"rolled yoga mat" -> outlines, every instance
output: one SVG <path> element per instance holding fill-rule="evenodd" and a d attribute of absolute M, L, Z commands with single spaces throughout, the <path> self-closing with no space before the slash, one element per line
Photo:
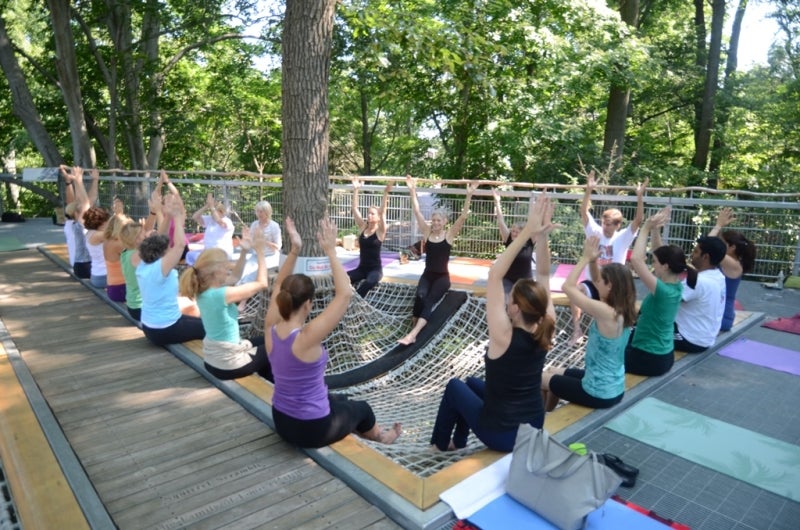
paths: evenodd
<path fill-rule="evenodd" d="M 719 351 L 719 355 L 784 372 L 800 376 L 800 351 L 795 351 L 743 338 L 730 344 Z"/>
<path fill-rule="evenodd" d="M 677 407 L 654 398 L 646 398 L 604 425 L 609 429 L 651 446 L 776 494 L 800 502 L 800 447 L 685 409 Z"/>

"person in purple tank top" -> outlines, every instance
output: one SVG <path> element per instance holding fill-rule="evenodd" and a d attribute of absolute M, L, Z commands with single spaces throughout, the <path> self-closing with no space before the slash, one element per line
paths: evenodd
<path fill-rule="evenodd" d="M 416 181 L 408 174 L 406 180 L 410 195 L 413 212 L 423 236 L 423 251 L 426 255 L 424 270 L 418 284 L 412 314 L 412 330 L 397 342 L 401 345 L 409 345 L 416 342 L 417 336 L 430 319 L 434 306 L 446 294 L 450 287 L 450 281 L 448 264 L 452 247 L 468 216 L 472 196 L 479 183 L 474 182 L 468 183 L 466 198 L 460 215 L 447 230 L 447 213 L 438 209 L 432 212 L 430 226 L 421 212 L 416 191 Z"/>
<path fill-rule="evenodd" d="M 274 282 L 278 287 L 274 290 L 265 319 L 265 343 L 274 379 L 274 390 L 272 408 L 275 429 L 286 441 L 303 448 L 319 448 L 341 440 L 352 432 L 367 439 L 383 443 L 392 443 L 402 433 L 399 422 L 384 431 L 377 422 L 371 407 L 365 401 L 354 401 L 342 396 L 329 394 L 323 377 L 329 356 L 323 341 L 344 316 L 352 296 L 349 278 L 336 255 L 336 226 L 327 219 L 322 220 L 317 237 L 320 245 L 330 261 L 335 291 L 334 298 L 320 314 L 306 323 L 312 308 L 314 293 L 314 282 L 305 274 L 292 274 L 302 242 L 291 218 L 286 218 L 286 227 L 291 243 L 291 249 Z"/>
<path fill-rule="evenodd" d="M 356 292 L 363 298 L 370 290 L 376 286 L 383 276 L 381 257 L 381 249 L 387 233 L 386 212 L 390 190 L 393 185 L 392 181 L 385 187 L 380 208 L 373 206 L 368 208 L 366 221 L 362 216 L 359 210 L 359 205 L 358 193 L 362 183 L 355 176 L 352 180 L 353 189 L 352 210 L 355 222 L 360 232 L 359 239 L 359 266 L 347 273 L 353 286 L 360 284 Z"/>

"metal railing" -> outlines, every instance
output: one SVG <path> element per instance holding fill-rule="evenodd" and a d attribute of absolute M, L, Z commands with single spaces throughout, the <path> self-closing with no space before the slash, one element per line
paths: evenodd
<path fill-rule="evenodd" d="M 749 275 L 750 279 L 774 279 L 780 273 L 797 275 L 800 269 L 800 194 L 765 194 L 684 188 L 680 189 L 648 189 L 645 204 L 645 216 L 668 204 L 672 204 L 672 218 L 664 233 L 664 241 L 681 246 L 689 254 L 697 237 L 707 233 L 714 225 L 718 210 L 727 205 L 735 210 L 736 220 L 730 228 L 741 232 L 757 246 L 756 269 Z M 498 186 L 506 223 L 525 222 L 532 192 L 547 191 L 556 202 L 555 221 L 564 226 L 551 235 L 551 246 L 554 262 L 575 263 L 580 254 L 585 239 L 579 209 L 584 189 L 579 186 L 487 182 L 475 192 L 468 219 L 454 248 L 454 255 L 493 259 L 502 248 L 495 217 L 491 186 Z M 280 176 L 254 176 L 250 174 L 219 175 L 211 173 L 189 174 L 174 172 L 170 176 L 183 198 L 189 215 L 203 205 L 207 193 L 211 192 L 235 213 L 233 218 L 247 224 L 255 220 L 254 204 L 260 200 L 269 200 L 274 210 L 273 216 L 279 223 L 284 216 Z M 359 197 L 359 205 L 364 216 L 368 207 L 380 204 L 386 180 L 390 178 L 398 183 L 391 192 L 387 213 L 389 231 L 384 246 L 385 250 L 398 251 L 416 242 L 421 235 L 411 210 L 408 191 L 399 177 L 360 177 L 364 182 Z M 147 198 L 158 177 L 126 176 L 101 174 L 100 203 L 109 207 L 114 196 L 118 196 L 126 203 L 128 213 L 134 217 L 147 216 Z M 451 222 L 460 214 L 466 192 L 464 181 L 428 181 L 418 179 L 418 193 L 422 210 L 427 218 L 434 208 L 444 208 L 450 212 Z M 343 234 L 357 233 L 351 213 L 352 187 L 347 177 L 331 177 L 329 214 Z M 614 207 L 620 209 L 627 221 L 634 217 L 636 202 L 633 187 L 607 187 L 592 196 L 592 213 L 597 219 L 605 208 Z M 195 232 L 199 229 L 189 218 L 186 231 Z"/>

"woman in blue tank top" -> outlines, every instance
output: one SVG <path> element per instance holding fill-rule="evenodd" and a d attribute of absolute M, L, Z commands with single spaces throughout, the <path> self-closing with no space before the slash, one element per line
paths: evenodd
<path fill-rule="evenodd" d="M 393 185 L 392 181 L 385 187 L 380 208 L 373 206 L 368 208 L 366 221 L 361 215 L 358 204 L 358 193 L 362 183 L 355 176 L 352 180 L 353 187 L 352 210 L 355 222 L 360 232 L 359 239 L 359 246 L 360 258 L 358 267 L 348 272 L 349 279 L 354 286 L 361 282 L 356 292 L 363 297 L 376 286 L 383 276 L 381 253 L 382 244 L 386 237 L 387 232 L 386 219 L 386 211 L 388 203 L 389 193 Z"/>
<path fill-rule="evenodd" d="M 529 214 L 529 219 L 519 235 L 497 259 L 489 271 L 486 299 L 486 317 L 489 339 L 485 362 L 485 380 L 470 376 L 466 381 L 451 379 L 447 385 L 439 407 L 430 442 L 435 449 L 447 451 L 466 447 L 470 429 L 489 449 L 506 452 L 512 452 L 519 424 L 527 423 L 538 429 L 543 426 L 545 412 L 540 391 L 542 372 L 547 353 L 550 348 L 555 328 L 555 313 L 550 296 L 549 279 L 550 260 L 547 236 L 552 227 L 552 205 L 546 196 L 540 195 Z M 507 301 L 503 287 L 503 279 L 521 248 L 532 237 L 537 239 L 537 280 L 521 279 L 516 282 Z"/>
<path fill-rule="evenodd" d="M 725 230 L 720 234 L 721 230 L 735 219 L 732 209 L 726 207 L 720 211 L 715 227 L 709 232 L 709 236 L 719 236 L 727 245 L 727 254 L 719 266 L 725 277 L 726 291 L 726 299 L 720 331 L 728 331 L 732 328 L 735 317 L 735 299 L 738 288 L 744 274 L 752 271 L 754 267 L 756 258 L 756 248 L 752 241 L 748 239 L 740 232 L 732 230 Z"/>
<path fill-rule="evenodd" d="M 434 307 L 450 288 L 450 281 L 448 264 L 453 243 L 458 236 L 468 216 L 472 195 L 479 184 L 472 182 L 468 184 L 466 198 L 460 215 L 448 230 L 446 229 L 447 213 L 437 209 L 431 216 L 430 226 L 421 212 L 416 191 L 416 181 L 408 174 L 406 180 L 411 199 L 412 209 L 420 229 L 423 233 L 423 251 L 426 255 L 424 271 L 418 283 L 412 314 L 412 330 L 397 342 L 401 345 L 409 345 L 415 342 L 419 333 L 430 319 Z"/>
<path fill-rule="evenodd" d="M 275 281 L 276 285 L 265 318 L 265 342 L 274 379 L 274 390 L 272 408 L 275 430 L 288 442 L 303 448 L 319 448 L 335 442 L 352 433 L 377 442 L 392 443 L 401 433 L 401 425 L 397 423 L 385 430 L 380 427 L 369 404 L 363 401 L 353 401 L 344 396 L 329 395 L 324 377 L 328 354 L 323 342 L 344 316 L 352 296 L 349 278 L 336 255 L 336 226 L 326 219 L 321 222 L 317 240 L 330 261 L 335 291 L 334 298 L 320 314 L 306 323 L 312 308 L 314 293 L 314 282 L 305 274 L 292 274 L 302 242 L 291 218 L 286 218 L 286 229 L 291 241 L 291 249 Z"/>
<path fill-rule="evenodd" d="M 597 268 L 597 260 L 600 254 L 598 236 L 591 236 L 586 239 L 582 256 L 563 284 L 564 292 L 572 303 L 594 318 L 590 325 L 585 354 L 585 368 L 557 368 L 547 370 L 543 375 L 542 388 L 547 412 L 553 410 L 561 399 L 592 408 L 608 408 L 620 402 L 624 394 L 624 362 L 625 348 L 633 325 L 636 319 L 636 292 L 631 272 L 626 266 L 618 263 L 610 263 L 601 268 L 599 272 L 593 271 L 591 277 L 601 279 L 595 284 L 601 299 L 594 300 L 578 287 L 577 281 L 581 272 L 587 265 Z"/>

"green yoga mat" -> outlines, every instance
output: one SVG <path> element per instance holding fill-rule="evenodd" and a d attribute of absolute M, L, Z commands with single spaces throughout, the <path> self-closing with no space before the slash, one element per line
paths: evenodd
<path fill-rule="evenodd" d="M 796 501 L 800 501 L 800 447 L 687 410 L 669 404 L 654 398 L 646 398 L 604 426 L 624 435 L 734 478 Z"/>
<path fill-rule="evenodd" d="M 10 236 L 0 236 L 0 252 L 5 251 L 25 250 L 27 247 L 20 242 L 16 237 Z"/>

